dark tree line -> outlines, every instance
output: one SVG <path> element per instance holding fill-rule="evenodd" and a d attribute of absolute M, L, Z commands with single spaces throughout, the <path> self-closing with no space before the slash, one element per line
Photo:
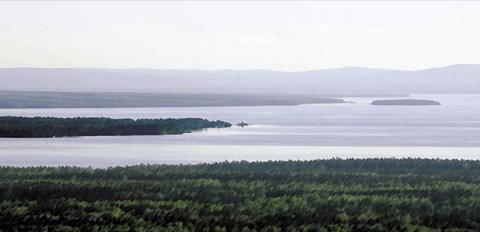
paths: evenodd
<path fill-rule="evenodd" d="M 195 118 L 173 119 L 122 119 L 100 118 L 64 118 L 42 117 L 26 118 L 28 117 L 8 117 L 0 117 L 0 137 L 14 137 L 18 138 L 31 137 L 55 137 L 78 136 L 98 136 L 102 135 L 106 136 L 123 135 L 147 135 L 180 134 L 185 133 L 206 128 L 215 128 L 230 127 L 232 124 L 221 121 L 210 121 L 205 119 Z"/>
<path fill-rule="evenodd" d="M 350 160 L 331 159 L 333 160 L 266 162 L 232 162 L 192 165 L 143 165 L 102 169 L 70 167 L 27 167 L 23 168 L 5 167 L 0 168 L 0 231 L 480 231 L 480 161 L 413 159 L 382 159 Z"/>

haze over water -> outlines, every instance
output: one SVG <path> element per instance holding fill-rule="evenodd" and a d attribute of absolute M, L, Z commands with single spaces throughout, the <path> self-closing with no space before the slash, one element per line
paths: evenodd
<path fill-rule="evenodd" d="M 373 106 L 368 104 L 373 100 L 381 98 L 350 98 L 344 99 L 355 103 L 347 104 L 326 104 L 291 106 L 229 107 L 139 108 L 57 109 L 0 109 L 0 115 L 21 116 L 88 117 L 137 118 L 171 118 L 198 117 L 213 120 L 225 120 L 234 124 L 242 121 L 252 124 L 245 128 L 236 127 L 220 129 L 210 129 L 183 135 L 95 137 L 55 138 L 23 138 L 19 139 L 5 138 L 0 139 L 0 164 L 18 166 L 41 165 L 70 165 L 103 167 L 113 165 L 127 165 L 143 163 L 192 163 L 231 160 L 260 160 L 319 159 L 335 157 L 411 157 L 480 159 L 480 95 L 413 95 L 412 98 L 436 100 L 441 102 L 442 106 Z"/>

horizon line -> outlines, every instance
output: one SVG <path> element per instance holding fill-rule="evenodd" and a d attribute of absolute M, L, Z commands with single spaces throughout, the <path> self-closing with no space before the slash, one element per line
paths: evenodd
<path fill-rule="evenodd" d="M 428 67 L 417 69 L 403 69 L 381 68 L 372 67 L 364 66 L 355 66 L 357 65 L 350 66 L 334 67 L 324 68 L 312 69 L 297 71 L 280 70 L 268 69 L 232 69 L 228 68 L 222 69 L 209 69 L 187 68 L 123 68 L 115 68 L 107 67 L 103 68 L 99 67 L 40 67 L 27 66 L 7 67 L 0 67 L 0 69 L 79 69 L 102 70 L 128 70 L 132 71 L 137 70 L 144 70 L 167 71 L 205 71 L 209 72 L 232 71 L 232 72 L 239 71 L 246 71 L 269 72 L 277 72 L 294 73 L 311 72 L 325 70 L 351 69 L 367 69 L 374 70 L 395 71 L 399 71 L 412 72 L 432 69 L 452 67 L 453 66 L 465 66 L 480 65 L 480 63 L 455 63 L 453 64 L 440 66 Z"/>

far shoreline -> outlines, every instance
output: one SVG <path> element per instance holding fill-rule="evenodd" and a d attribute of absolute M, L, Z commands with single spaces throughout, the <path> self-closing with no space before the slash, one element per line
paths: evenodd
<path fill-rule="evenodd" d="M 387 100 L 375 100 L 371 102 L 371 105 L 382 106 L 438 106 L 442 104 L 438 101 L 433 100 L 417 99 L 391 99 Z"/>

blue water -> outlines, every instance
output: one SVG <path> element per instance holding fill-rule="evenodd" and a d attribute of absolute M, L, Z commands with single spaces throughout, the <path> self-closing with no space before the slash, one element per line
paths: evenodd
<path fill-rule="evenodd" d="M 28 166 L 33 165 L 73 165 L 102 167 L 112 165 L 126 165 L 142 163 L 192 163 L 230 160 L 309 159 L 339 157 L 413 157 L 480 159 L 480 95 L 413 95 L 412 98 L 436 100 L 441 102 L 442 106 L 373 106 L 368 104 L 373 100 L 382 98 L 353 98 L 345 99 L 356 103 L 348 104 L 326 104 L 290 106 L 226 107 L 150 108 L 64 109 L 0 109 L 0 115 L 74 117 L 151 118 L 162 118 L 199 117 L 214 120 L 223 120 L 235 123 L 244 121 L 253 125 L 244 128 L 236 127 L 221 129 L 213 129 L 181 135 L 157 136 L 93 137 L 39 139 L 0 139 L 0 165 Z"/>

